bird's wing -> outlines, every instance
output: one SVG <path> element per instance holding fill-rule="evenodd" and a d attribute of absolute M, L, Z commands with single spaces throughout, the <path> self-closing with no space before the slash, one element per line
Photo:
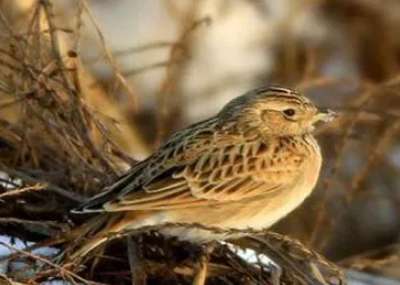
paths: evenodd
<path fill-rule="evenodd" d="M 299 176 L 303 156 L 292 153 L 291 159 L 280 159 L 274 156 L 274 152 L 269 145 L 259 140 L 254 140 L 253 142 L 237 140 L 220 144 L 211 144 L 200 152 L 191 152 L 192 148 L 197 149 L 197 147 L 182 148 L 182 153 L 176 153 L 174 157 L 192 155 L 188 163 L 177 163 L 163 171 L 159 171 L 158 175 L 152 177 L 141 185 L 141 191 L 121 191 L 119 196 L 104 204 L 104 210 L 111 211 L 149 210 L 183 208 L 213 205 L 238 201 L 243 201 L 263 195 L 273 194 L 288 188 Z"/>
<path fill-rule="evenodd" d="M 152 180 L 167 176 L 168 171 L 179 167 L 194 160 L 203 152 L 209 149 L 210 145 L 216 146 L 213 137 L 213 131 L 218 123 L 217 118 L 212 118 L 193 125 L 174 134 L 164 143 L 158 151 L 146 159 L 134 165 L 128 172 L 123 175 L 113 184 L 107 187 L 100 193 L 92 197 L 71 211 L 77 213 L 104 212 L 104 205 L 130 193 L 143 192 L 143 185 Z M 216 144 L 224 144 L 223 139 Z"/>
<path fill-rule="evenodd" d="M 142 171 L 145 167 L 145 162 L 147 161 L 142 161 L 133 166 L 129 171 L 118 178 L 116 182 L 108 187 L 106 187 L 103 191 L 84 202 L 77 207 L 71 210 L 72 213 L 80 214 L 85 213 L 104 212 L 103 205 L 106 202 L 114 199 L 118 194 L 120 189 L 124 189 L 132 184 L 136 179 L 136 178 Z"/>
<path fill-rule="evenodd" d="M 71 212 L 78 213 L 101 212 L 105 211 L 103 206 L 109 202 L 112 203 L 127 195 L 135 193 L 138 195 L 145 195 L 143 185 L 148 184 L 153 181 L 168 177 L 168 173 L 174 172 L 195 160 L 204 152 L 207 152 L 211 146 L 215 147 L 224 145 L 233 139 L 235 142 L 236 134 L 234 137 L 227 135 L 222 139 L 214 140 L 213 135 L 219 121 L 215 117 L 198 123 L 177 132 L 170 137 L 160 148 L 160 149 L 148 158 L 135 165 L 126 173 L 122 176 L 113 184 L 105 188 L 102 192 L 87 200 Z"/>

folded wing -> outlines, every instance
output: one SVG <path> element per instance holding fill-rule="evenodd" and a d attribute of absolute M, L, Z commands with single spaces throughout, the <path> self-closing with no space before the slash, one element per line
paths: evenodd
<path fill-rule="evenodd" d="M 142 187 L 142 191 L 134 191 L 126 192 L 114 200 L 107 202 L 103 207 L 108 211 L 157 210 L 196 207 L 241 201 L 242 202 L 262 196 L 273 195 L 288 188 L 300 174 L 298 165 L 294 167 L 274 162 L 273 153 L 266 144 L 258 141 L 239 144 L 232 144 L 210 148 L 206 151 L 201 153 L 196 159 L 185 165 L 180 165 L 170 168 L 146 183 Z"/>

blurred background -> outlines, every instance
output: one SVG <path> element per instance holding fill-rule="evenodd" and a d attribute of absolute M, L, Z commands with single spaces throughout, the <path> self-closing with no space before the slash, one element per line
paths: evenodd
<path fill-rule="evenodd" d="M 297 238 L 332 260 L 394 279 L 400 279 L 399 241 L 400 219 L 400 121 L 400 2 L 395 0 L 204 0 L 200 1 L 158 0 L 106 0 L 76 1 L 58 0 L 53 2 L 55 28 L 58 32 L 61 53 L 67 58 L 72 58 L 79 67 L 80 88 L 86 105 L 106 123 L 111 139 L 131 158 L 141 160 L 151 153 L 171 132 L 214 114 L 228 101 L 250 89 L 265 85 L 279 85 L 299 89 L 320 105 L 336 110 L 342 114 L 338 120 L 317 133 L 325 157 L 323 172 L 316 191 L 300 208 L 276 225 L 273 230 Z M 0 52 L 13 46 L 7 35 L 10 26 L 16 35 L 22 35 L 31 26 L 37 0 L 1 0 Z M 15 123 L 29 118 L 15 111 L 15 105 L 6 107 L 0 113 L 2 120 Z M 84 195 L 89 196 L 102 188 L 92 186 Z M 2 82 L 13 80 L 8 72 L 2 72 Z M 6 103 L 12 97 L 3 90 L 1 97 Z M 130 161 L 119 162 L 120 169 L 128 169 Z M 6 60 L 0 58 L 0 66 Z"/>

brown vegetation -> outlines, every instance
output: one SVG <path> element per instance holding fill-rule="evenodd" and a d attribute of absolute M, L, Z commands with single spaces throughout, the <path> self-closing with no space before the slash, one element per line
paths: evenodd
<path fill-rule="evenodd" d="M 72 216 L 69 212 L 87 197 L 99 192 L 135 162 L 131 154 L 147 154 L 175 129 L 187 123 L 183 121 L 184 107 L 180 100 L 180 87 L 193 43 L 192 35 L 203 25 L 207 26 L 208 18 L 197 19 L 194 13 L 182 17 L 181 35 L 176 42 L 159 42 L 134 49 L 130 53 L 161 46 L 171 50 L 167 61 L 127 72 L 121 70 L 86 1 L 77 1 L 73 8 L 74 16 L 70 24 L 55 16 L 53 4 L 50 0 L 35 1 L 28 10 L 16 13 L 7 1 L 0 1 L 0 170 L 8 176 L 1 176 L 0 201 L 0 234 L 39 243 L 64 234 L 84 221 L 85 217 Z M 335 31 L 337 37 L 310 43 L 296 37 L 283 27 L 282 38 L 274 49 L 275 63 L 271 75 L 261 77 L 260 82 L 275 82 L 299 88 L 321 103 L 341 112 L 342 117 L 319 134 L 326 163 L 316 193 L 298 210 L 273 229 L 286 235 L 269 232 L 255 233 L 250 237 L 234 242 L 236 247 L 220 243 L 210 257 L 208 284 L 269 284 L 276 280 L 276 270 L 261 261 L 251 263 L 238 256 L 236 250 L 248 248 L 255 250 L 257 256 L 269 255 L 282 269 L 281 284 L 340 284 L 342 276 L 337 266 L 307 248 L 312 248 L 343 266 L 393 278 L 400 278 L 399 250 L 397 244 L 399 236 L 399 153 L 398 142 L 400 107 L 400 43 L 397 34 L 400 27 L 400 18 L 392 11 L 400 11 L 399 5 L 388 0 L 381 4 L 360 0 L 337 0 L 333 1 L 317 1 L 314 8 Z M 23 261 L 25 265 L 23 272 L 16 270 L 0 276 L 0 284 L 38 284 L 49 279 L 63 279 L 73 284 L 98 282 L 108 284 L 190 284 L 198 267 L 198 248 L 189 244 L 162 238 L 153 228 L 113 241 L 107 247 L 104 253 L 83 264 L 59 265 L 51 258 L 1 242 L 0 246 L 15 250 L 15 254 L 0 258 L 0 262 Z M 96 28 L 104 58 L 113 71 L 112 80 L 98 81 L 80 58 L 80 34 L 83 16 Z M 138 89 L 124 77 L 146 72 L 154 68 L 165 68 L 166 75 L 155 97 L 157 106 L 149 111 L 140 107 Z M 355 63 L 356 75 L 347 77 L 328 76 L 323 70 L 332 63 L 338 48 L 346 51 Z M 128 99 L 125 107 L 118 101 L 117 92 Z M 291 238 L 300 239 L 305 246 Z"/>

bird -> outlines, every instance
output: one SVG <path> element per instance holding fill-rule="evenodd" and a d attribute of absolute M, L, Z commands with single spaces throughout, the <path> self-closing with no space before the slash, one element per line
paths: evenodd
<path fill-rule="evenodd" d="M 239 231 L 247 229 L 260 230 L 269 228 L 296 208 L 311 194 L 316 184 L 320 173 L 322 161 L 320 147 L 312 134 L 319 123 L 331 121 L 336 115 L 332 110 L 319 108 L 300 92 L 288 88 L 269 86 L 251 90 L 227 103 L 216 115 L 178 131 L 170 136 L 151 156 L 136 164 L 113 184 L 75 209 L 73 213 L 91 213 L 95 216 L 80 228 L 81 233 L 93 234 L 72 254 L 72 258 L 81 258 L 108 240 L 110 235 L 131 231 L 150 226 L 159 226 L 161 234 L 200 244 L 216 240 L 222 240 L 240 237 Z M 226 230 L 217 232 L 207 229 L 208 227 Z M 197 228 L 184 226 L 194 224 L 205 226 Z M 230 234 L 228 229 L 239 230 Z M 166 224 L 171 227 L 161 227 Z"/>

